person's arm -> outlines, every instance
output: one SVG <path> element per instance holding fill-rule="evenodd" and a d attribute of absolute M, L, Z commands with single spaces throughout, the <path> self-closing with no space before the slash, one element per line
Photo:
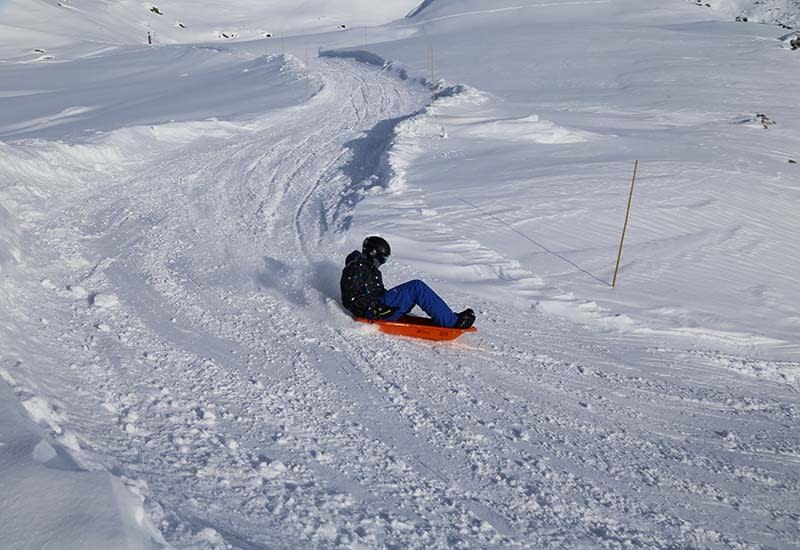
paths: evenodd
<path fill-rule="evenodd" d="M 392 308 L 383 303 L 379 297 L 371 294 L 374 290 L 372 283 L 373 274 L 370 268 L 361 262 L 348 267 L 346 277 L 351 307 L 354 311 L 360 312 L 369 313 L 374 317 L 379 319 L 387 317 L 395 312 L 397 308 Z"/>
<path fill-rule="evenodd" d="M 390 316 L 396 312 L 397 308 L 389 306 L 378 301 L 378 303 L 373 305 L 369 311 L 375 318 L 380 319 L 384 319 Z"/>
<path fill-rule="evenodd" d="M 377 296 L 368 296 L 369 285 L 363 281 L 354 279 L 355 284 L 353 285 L 354 297 L 351 302 L 358 311 L 368 312 L 374 317 L 380 319 L 391 316 L 397 309 L 386 305 Z"/>

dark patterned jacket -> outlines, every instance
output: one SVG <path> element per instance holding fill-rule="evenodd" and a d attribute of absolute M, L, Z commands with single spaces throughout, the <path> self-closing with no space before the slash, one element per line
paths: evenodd
<path fill-rule="evenodd" d="M 354 316 L 373 318 L 375 316 L 370 312 L 382 305 L 381 299 L 386 290 L 383 284 L 381 271 L 372 264 L 362 252 L 355 250 L 347 256 L 340 283 L 342 303 Z"/>

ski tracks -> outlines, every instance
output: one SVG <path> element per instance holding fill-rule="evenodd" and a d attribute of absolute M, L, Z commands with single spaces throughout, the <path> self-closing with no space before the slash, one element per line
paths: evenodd
<path fill-rule="evenodd" d="M 797 540 L 796 517 L 787 512 L 799 487 L 796 396 L 777 383 L 768 397 L 731 382 L 710 384 L 724 356 L 647 346 L 634 336 L 614 342 L 613 352 L 604 336 L 520 307 L 503 309 L 487 298 L 472 296 L 485 321 L 476 337 L 448 347 L 384 338 L 367 327 L 354 327 L 337 303 L 338 258 L 332 258 L 359 194 L 383 182 L 382 157 L 398 122 L 419 112 L 428 95 L 424 89 L 377 68 L 325 57 L 310 67 L 322 88 L 309 102 L 270 114 L 221 138 L 198 140 L 128 172 L 68 208 L 39 232 L 47 256 L 29 268 L 45 284 L 20 286 L 20 299 L 45 320 L 20 348 L 41 350 L 30 358 L 60 386 L 76 389 L 51 395 L 64 421 L 77 436 L 85 466 L 108 468 L 147 496 L 147 513 L 176 547 L 212 546 L 220 538 L 236 548 L 293 548 L 301 541 L 315 546 L 558 547 L 587 544 L 658 547 L 785 543 Z M 450 252 L 491 264 L 503 260 L 442 228 L 435 230 Z M 510 291 L 524 298 L 537 294 L 536 278 L 511 263 Z M 424 200 L 405 197 L 392 216 L 405 209 L 424 210 Z M 733 410 L 740 421 L 735 429 L 726 421 Z M 725 531 L 718 522 L 739 527 Z"/>
<path fill-rule="evenodd" d="M 339 201 L 380 182 L 379 159 L 392 137 L 390 125 L 378 125 L 418 111 L 427 94 L 393 75 L 349 61 L 325 59 L 315 64 L 324 87 L 310 102 L 267 117 L 260 126 L 233 133 L 228 139 L 200 141 L 148 164 L 62 212 L 50 225 L 71 230 L 42 233 L 46 249 L 55 251 L 40 271 L 56 281 L 54 303 L 39 305 L 55 323 L 45 328 L 68 356 L 51 349 L 52 363 L 68 362 L 80 391 L 59 398 L 80 437 L 85 458 L 129 480 L 148 496 L 148 512 L 172 544 L 194 546 L 208 539 L 209 528 L 236 547 L 291 547 L 302 540 L 325 544 L 380 544 L 389 540 L 445 543 L 452 524 L 469 530 L 472 514 L 459 502 L 441 503 L 428 470 L 421 474 L 395 442 L 413 443 L 414 437 L 387 422 L 382 392 L 351 362 L 355 384 L 325 375 L 351 351 L 333 350 L 317 338 L 327 330 L 318 318 L 330 315 L 328 282 L 316 289 L 309 268 L 338 239 L 334 230 L 347 210 Z M 65 287 L 93 289 L 90 296 L 75 300 Z M 415 495 L 411 507 L 403 494 L 410 487 Z M 80 257 L 77 267 L 58 253 Z M 348 174 L 342 171 L 348 165 L 365 165 Z M 420 464 L 431 451 L 417 451 Z M 362 421 L 364 411 L 376 414 Z M 358 149 L 351 144 L 367 139 Z"/>

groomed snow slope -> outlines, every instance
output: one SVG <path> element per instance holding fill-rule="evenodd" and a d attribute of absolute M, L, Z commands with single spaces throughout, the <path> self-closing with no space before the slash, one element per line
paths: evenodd
<path fill-rule="evenodd" d="M 521 547 L 796 547 L 800 540 L 797 514 L 800 386 L 797 210 L 800 121 L 796 112 L 797 57 L 777 40 L 783 29 L 706 19 L 719 13 L 680 0 L 646 8 L 634 0 L 526 3 L 435 0 L 345 13 L 360 23 L 399 20 L 377 27 L 327 31 L 327 18 L 346 3 L 309 4 L 289 18 L 284 40 L 169 35 L 151 49 L 138 43 L 139 19 L 125 17 L 130 36 L 75 21 L 43 25 L 17 2 L 2 6 L 18 33 L 0 49 L 0 376 L 0 475 L 15 482 L 1 487 L 0 548 L 74 548 Z M 338 303 L 338 279 L 344 256 L 372 232 L 388 237 L 395 253 L 384 269 L 387 284 L 423 277 L 456 308 L 475 307 L 480 331 L 447 346 L 389 337 L 353 322 Z M 634 158 L 642 163 L 618 289 L 609 283 Z M 70 1 L 70 9 L 91 9 L 93 21 L 115 21 L 116 9 L 145 10 L 140 4 Z M 224 21 L 267 29 L 257 6 L 226 2 Z M 158 7 L 195 14 L 200 28 L 213 28 L 221 11 L 172 2 Z M 60 55 L 24 53 L 29 35 L 54 40 Z M 438 96 L 431 107 L 429 47 L 433 46 Z M 81 497 L 86 515 L 58 507 Z"/>
<path fill-rule="evenodd" d="M 537 308 L 620 330 L 639 333 L 686 332 L 739 343 L 795 342 L 800 326 L 800 300 L 794 280 L 800 266 L 793 237 L 798 215 L 786 206 L 800 199 L 796 183 L 800 122 L 790 90 L 797 86 L 796 57 L 775 39 L 784 31 L 769 27 L 703 21 L 709 12 L 692 5 L 634 9 L 626 2 L 567 2 L 553 6 L 496 6 L 482 11 L 461 3 L 433 2 L 411 18 L 435 49 L 437 75 L 448 81 L 468 84 L 474 91 L 439 102 L 430 120 L 409 128 L 425 143 L 407 171 L 409 181 L 423 181 L 426 205 L 446 226 L 515 261 L 539 298 Z M 618 292 L 609 292 L 635 158 L 642 161 Z M 427 41 L 406 39 L 376 46 L 376 52 L 426 72 Z M 508 47 L 500 53 L 469 36 L 495 36 L 504 31 Z M 530 20 L 537 22 L 537 43 L 529 45 Z M 737 60 L 719 71 L 720 59 Z M 451 200 L 456 185 L 459 200 Z"/>
<path fill-rule="evenodd" d="M 378 3 L 370 0 L 305 0 L 290 2 L 263 2 L 256 0 L 239 0 L 233 3 L 220 0 L 208 0 L 201 3 L 184 1 L 142 2 L 135 0 L 3 0 L 0 4 L 0 30 L 4 39 L 0 44 L 2 59 L 27 60 L 65 60 L 89 53 L 100 53 L 117 46 L 144 45 L 150 40 L 156 44 L 226 42 L 269 38 L 281 42 L 288 36 L 311 32 L 335 32 L 347 28 L 382 23 L 402 16 L 416 4 L 413 0 L 382 0 Z"/>

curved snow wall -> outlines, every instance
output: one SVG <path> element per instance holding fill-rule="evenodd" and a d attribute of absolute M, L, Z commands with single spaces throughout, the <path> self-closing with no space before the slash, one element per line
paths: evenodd
<path fill-rule="evenodd" d="M 435 0 L 425 0 L 413 10 L 406 15 L 406 18 L 412 18 L 419 14 L 432 4 Z"/>
<path fill-rule="evenodd" d="M 69 196 L 70 186 L 81 184 L 81 173 L 93 173 L 110 166 L 119 165 L 124 159 L 121 146 L 113 142 L 99 144 L 71 145 L 60 142 L 46 142 L 32 140 L 11 145 L 0 141 L 0 272 L 6 271 L 13 265 L 20 263 L 24 257 L 24 249 L 21 243 L 26 220 L 40 218 L 50 212 L 54 205 L 61 204 Z"/>
<path fill-rule="evenodd" d="M 0 273 L 7 270 L 10 266 L 19 262 L 21 257 L 18 240 L 19 234 L 19 230 L 10 213 L 4 207 L 0 202 Z"/>

